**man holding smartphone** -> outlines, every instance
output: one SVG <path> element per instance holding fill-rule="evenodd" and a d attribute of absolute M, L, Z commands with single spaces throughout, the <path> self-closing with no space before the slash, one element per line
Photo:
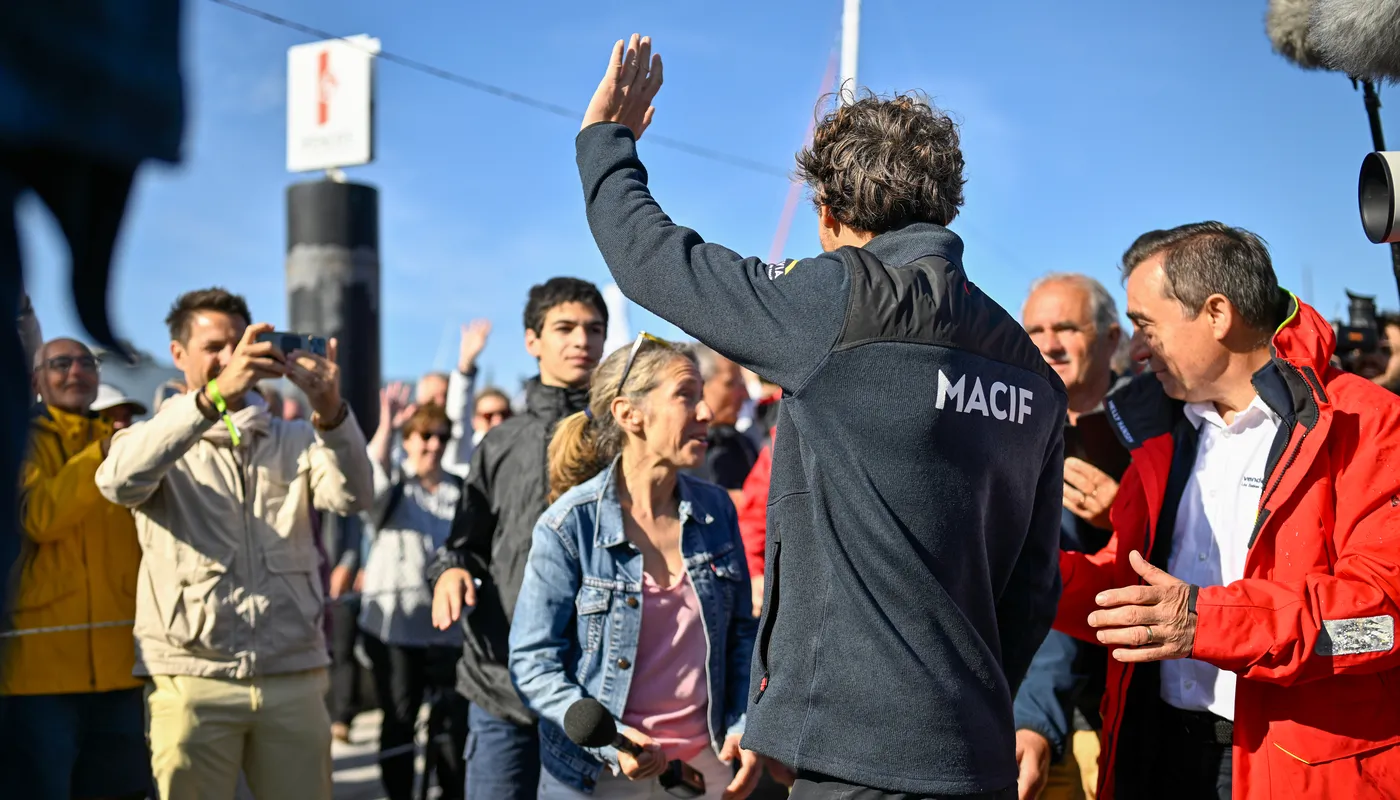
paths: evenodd
<path fill-rule="evenodd" d="M 300 351 L 285 353 L 272 341 L 259 341 L 273 326 L 253 323 L 244 299 L 216 287 L 181 296 L 168 316 L 172 356 L 192 391 L 166 401 L 154 418 L 117 434 L 97 475 L 98 488 L 109 500 L 133 509 L 143 551 L 136 592 L 136 674 L 152 678 L 146 697 L 154 778 L 164 800 L 232 800 L 241 770 L 258 800 L 328 800 L 331 796 L 330 722 L 323 699 L 328 687 L 326 647 L 322 632 L 323 599 L 311 518 L 312 508 L 348 516 L 366 509 L 374 492 L 365 439 L 339 390 L 335 340 L 329 341 L 326 356 Z M 285 377 L 304 392 L 314 412 L 311 422 L 286 422 L 270 414 L 253 388 L 258 380 Z"/>

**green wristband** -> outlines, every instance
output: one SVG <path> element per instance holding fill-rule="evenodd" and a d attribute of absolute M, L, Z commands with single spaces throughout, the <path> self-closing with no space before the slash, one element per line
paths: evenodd
<path fill-rule="evenodd" d="M 240 445 L 241 437 L 229 411 L 226 401 L 218 389 L 216 380 L 211 380 L 205 387 L 206 394 L 216 408 L 229 431 L 232 443 L 236 447 Z"/>

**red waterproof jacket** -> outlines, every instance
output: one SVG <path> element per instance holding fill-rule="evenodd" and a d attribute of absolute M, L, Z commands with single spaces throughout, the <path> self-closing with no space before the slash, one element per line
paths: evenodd
<path fill-rule="evenodd" d="M 1400 399 L 1366 380 L 1342 372 L 1328 364 L 1335 345 L 1332 329 L 1316 311 L 1292 298 L 1289 316 L 1273 338 L 1273 361 L 1253 377 L 1258 395 L 1285 419 L 1269 463 L 1243 581 L 1199 589 L 1194 658 L 1238 674 L 1233 745 L 1234 798 L 1400 798 L 1400 685 L 1400 655 L 1395 646 L 1395 622 L 1400 613 Z M 1127 557 L 1134 548 L 1162 566 L 1170 547 L 1170 525 L 1158 525 L 1165 511 L 1179 503 L 1182 479 L 1194 463 L 1194 449 L 1176 446 L 1182 439 L 1195 437 L 1183 428 L 1182 404 L 1169 400 L 1150 374 L 1111 397 L 1107 409 L 1134 456 L 1113 506 L 1114 539 L 1098 554 L 1062 553 L 1063 590 L 1056 628 L 1093 642 L 1087 620 L 1099 591 L 1141 583 Z M 1099 798 L 1115 800 L 1115 787 L 1137 779 L 1154 737 L 1149 712 L 1160 691 L 1159 665 L 1129 665 L 1110 658 L 1103 719 Z M 1118 800 L 1133 800 L 1125 788 Z"/>
<path fill-rule="evenodd" d="M 761 451 L 743 486 L 743 498 L 738 512 L 738 522 L 751 576 L 764 576 L 767 526 L 767 511 L 772 465 L 773 440 L 771 440 Z"/>

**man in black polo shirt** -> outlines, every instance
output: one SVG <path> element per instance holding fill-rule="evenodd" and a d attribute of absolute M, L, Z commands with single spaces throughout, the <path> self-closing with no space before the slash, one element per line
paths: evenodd
<path fill-rule="evenodd" d="M 792 798 L 926 796 L 1016 798 L 1012 697 L 1053 618 L 1059 589 L 1057 570 L 1062 484 L 1065 389 L 1018 323 L 970 281 L 961 266 L 962 242 L 946 227 L 962 204 L 963 164 L 955 123 L 918 97 L 864 98 L 828 114 L 797 163 L 817 202 L 823 256 L 777 264 L 744 257 L 671 222 L 651 196 L 635 142 L 650 121 L 662 71 L 648 41 L 634 36 L 629 47 L 618 41 L 576 142 L 589 226 L 622 293 L 722 354 L 783 387 L 769 501 L 764 612 L 753 665 L 745 746 L 798 770 Z"/>

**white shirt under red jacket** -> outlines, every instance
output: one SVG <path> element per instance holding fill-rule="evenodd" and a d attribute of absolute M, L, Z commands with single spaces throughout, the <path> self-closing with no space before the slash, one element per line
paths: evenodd
<path fill-rule="evenodd" d="M 1258 504 L 1242 494 L 1234 504 L 1235 521 L 1211 528 L 1211 542 L 1228 527 L 1235 557 L 1222 550 L 1219 578 L 1198 590 L 1192 659 L 1234 675 L 1232 789 L 1235 800 L 1326 798 L 1393 800 L 1400 797 L 1400 646 L 1394 634 L 1400 615 L 1400 399 L 1370 381 L 1340 371 L 1329 363 L 1337 342 L 1330 324 L 1311 307 L 1285 296 L 1289 312 L 1271 340 L 1271 362 L 1251 377 L 1256 392 L 1282 419 Z M 1206 582 L 1171 557 L 1200 552 L 1166 546 L 1182 530 L 1166 519 L 1181 510 L 1182 493 L 1201 455 L 1197 434 L 1218 432 L 1203 418 L 1197 426 L 1150 374 L 1111 394 L 1105 410 L 1133 457 L 1113 505 L 1114 539 L 1099 554 L 1061 553 L 1062 592 L 1055 627 L 1087 641 L 1096 641 L 1098 631 L 1087 623 L 1101 591 L 1142 584 L 1128 557 L 1134 549 L 1164 564 L 1182 580 Z M 1151 704 L 1162 696 L 1163 670 L 1109 658 L 1104 702 L 1099 800 L 1136 800 L 1158 737 Z M 1240 491 L 1201 471 L 1195 481 L 1204 491 Z M 1177 487 L 1171 473 L 1174 465 L 1189 456 L 1193 464 Z M 1237 550 L 1249 519 L 1250 526 L 1241 576 Z M 1209 709 L 1217 711 L 1218 681 L 1211 679 Z M 1241 482 L 1256 475 L 1245 468 L 1234 473 Z"/>
<path fill-rule="evenodd" d="M 1185 415 L 1198 431 L 1196 465 L 1185 487 L 1176 515 L 1168 572 L 1179 579 L 1201 587 L 1225 585 L 1243 579 L 1246 558 L 1264 482 L 1269 451 L 1282 419 L 1257 396 L 1227 424 L 1211 402 L 1186 404 Z M 1161 663 L 1161 699 L 1172 706 L 1191 711 L 1208 711 L 1226 719 L 1234 720 L 1236 675 L 1200 661 L 1185 658 Z"/>

